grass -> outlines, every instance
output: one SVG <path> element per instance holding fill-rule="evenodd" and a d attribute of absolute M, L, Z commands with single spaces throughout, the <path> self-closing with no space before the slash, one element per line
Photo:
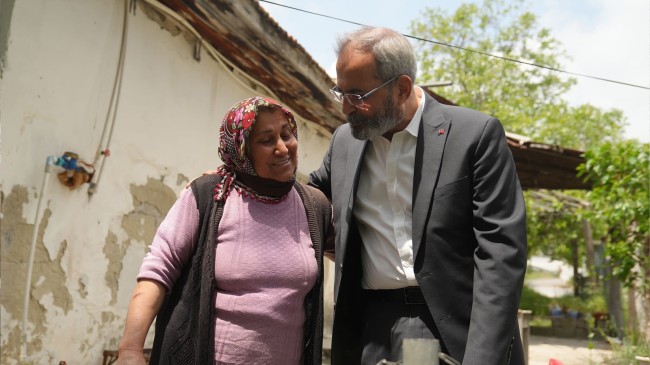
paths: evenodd
<path fill-rule="evenodd" d="M 637 364 L 636 356 L 650 357 L 650 342 L 644 340 L 639 338 L 633 338 L 620 344 L 612 344 L 612 355 L 604 358 L 602 364 L 605 365 L 622 365 Z"/>
<path fill-rule="evenodd" d="M 552 299 L 537 292 L 525 285 L 524 286 L 522 291 L 522 295 L 520 307 L 521 309 L 532 310 L 533 319 L 538 316 L 548 316 Z"/>
<path fill-rule="evenodd" d="M 545 279 L 556 278 L 559 276 L 555 273 L 541 270 L 533 269 L 529 267 L 526 273 L 525 280 Z"/>

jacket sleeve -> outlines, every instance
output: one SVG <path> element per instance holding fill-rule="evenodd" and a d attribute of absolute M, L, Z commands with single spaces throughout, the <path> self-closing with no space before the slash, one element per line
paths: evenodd
<path fill-rule="evenodd" d="M 333 147 L 337 133 L 339 129 L 337 129 L 334 133 L 331 139 L 329 147 L 327 151 L 319 168 L 311 173 L 310 173 L 308 181 L 308 185 L 312 186 L 322 191 L 327 197 L 330 201 L 332 200 L 331 187 L 331 163 L 332 153 Z"/>
<path fill-rule="evenodd" d="M 473 228 L 478 245 L 474 252 L 475 268 L 474 272 L 473 299 L 470 324 L 463 364 L 507 364 L 517 329 L 517 315 L 526 267 L 527 258 L 526 213 L 522 190 L 517 175 L 513 157 L 508 147 L 503 128 L 497 119 L 491 118 L 486 124 L 475 151 L 472 169 L 473 177 Z"/>

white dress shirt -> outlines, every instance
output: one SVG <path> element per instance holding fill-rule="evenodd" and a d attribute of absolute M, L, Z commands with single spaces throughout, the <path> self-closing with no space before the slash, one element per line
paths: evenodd
<path fill-rule="evenodd" d="M 412 202 L 414 167 L 418 131 L 425 103 L 422 89 L 416 88 L 420 99 L 417 111 L 408 125 L 404 130 L 394 134 L 391 141 L 381 136 L 370 140 L 363 159 L 354 208 L 354 212 L 363 244 L 361 249 L 362 273 L 362 288 L 367 289 L 392 289 L 418 285 L 413 271 L 412 218 Z"/>

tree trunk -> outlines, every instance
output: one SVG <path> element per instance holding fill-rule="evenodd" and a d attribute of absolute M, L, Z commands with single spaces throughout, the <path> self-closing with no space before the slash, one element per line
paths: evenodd
<path fill-rule="evenodd" d="M 640 298 L 644 298 L 641 302 L 641 308 L 643 308 L 642 314 L 639 322 L 641 323 L 641 333 L 643 334 L 646 341 L 650 341 L 650 290 L 646 290 L 646 292 Z"/>
<path fill-rule="evenodd" d="M 573 240 L 570 242 L 571 248 L 572 261 L 573 269 L 573 289 L 575 297 L 579 297 L 581 294 L 579 270 L 579 266 L 578 247 L 577 240 Z"/>
<path fill-rule="evenodd" d="M 645 238 L 643 249 L 643 254 L 646 259 L 644 267 L 641 269 L 643 280 L 646 285 L 641 285 L 640 305 L 641 311 L 639 317 L 640 331 L 646 341 L 650 342 L 650 261 L 648 261 L 650 256 L 650 235 Z"/>
<path fill-rule="evenodd" d="M 638 321 L 637 310 L 637 302 L 635 285 L 631 284 L 627 289 L 627 313 L 628 333 L 639 333 L 640 325 Z"/>
<path fill-rule="evenodd" d="M 591 225 L 589 221 L 585 219 L 582 220 L 583 228 L 583 233 L 585 242 L 586 264 L 587 273 L 588 273 L 593 288 L 598 284 L 598 275 L 594 267 L 595 263 L 595 252 L 593 238 L 591 229 Z"/>
<path fill-rule="evenodd" d="M 624 329 L 625 327 L 623 317 L 621 294 L 621 284 L 619 280 L 607 274 L 607 279 L 604 280 L 608 310 L 619 339 L 623 339 L 625 335 Z"/>

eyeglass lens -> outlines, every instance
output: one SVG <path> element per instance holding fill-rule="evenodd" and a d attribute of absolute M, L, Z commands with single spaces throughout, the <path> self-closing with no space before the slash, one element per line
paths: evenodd
<path fill-rule="evenodd" d="M 359 106 L 363 105 L 363 100 L 365 99 L 375 92 L 388 84 L 400 76 L 396 76 L 388 80 L 379 86 L 370 91 L 364 95 L 354 94 L 345 94 L 336 86 L 329 90 L 337 102 L 343 103 L 345 98 L 349 103 L 354 106 Z"/>

